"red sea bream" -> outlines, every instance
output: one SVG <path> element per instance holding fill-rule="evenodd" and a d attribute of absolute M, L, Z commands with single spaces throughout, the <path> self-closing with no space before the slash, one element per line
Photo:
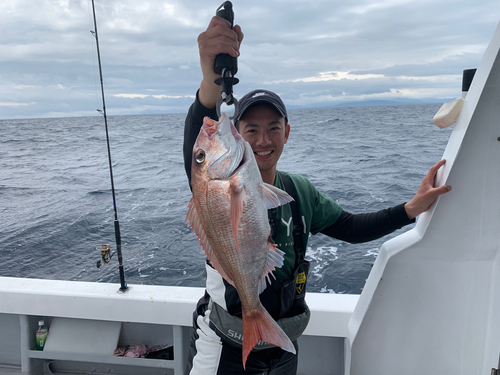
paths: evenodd
<path fill-rule="evenodd" d="M 291 341 L 259 301 L 259 294 L 266 288 L 266 280 L 271 276 L 275 268 L 283 266 L 283 252 L 270 242 L 270 227 L 268 221 L 267 209 L 279 206 L 293 200 L 286 192 L 263 182 L 251 147 L 239 134 L 227 116 L 223 114 L 219 123 L 206 117 L 194 146 L 191 179 L 193 195 L 188 207 L 187 221 L 195 232 L 209 261 L 225 280 L 236 288 L 242 304 L 243 336 L 243 366 L 251 351 L 260 340 L 278 346 L 287 351 L 295 353 L 295 349 Z"/>

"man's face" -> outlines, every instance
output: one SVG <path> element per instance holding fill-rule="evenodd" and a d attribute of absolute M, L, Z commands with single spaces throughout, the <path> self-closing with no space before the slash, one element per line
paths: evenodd
<path fill-rule="evenodd" d="M 290 130 L 290 125 L 285 123 L 285 120 L 273 106 L 266 104 L 256 104 L 248 109 L 238 123 L 238 129 L 243 138 L 250 144 L 254 153 L 258 166 L 262 174 L 266 171 L 276 171 L 276 165 L 287 142 Z"/>

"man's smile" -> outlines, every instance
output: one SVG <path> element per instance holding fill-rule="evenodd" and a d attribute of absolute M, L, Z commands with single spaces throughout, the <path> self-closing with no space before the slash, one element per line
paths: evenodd
<path fill-rule="evenodd" d="M 268 151 L 255 151 L 254 153 L 258 156 L 265 156 L 269 155 L 274 151 L 270 150 Z"/>

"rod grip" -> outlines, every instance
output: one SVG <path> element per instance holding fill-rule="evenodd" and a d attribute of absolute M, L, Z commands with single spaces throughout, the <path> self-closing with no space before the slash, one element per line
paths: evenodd
<path fill-rule="evenodd" d="M 121 245 L 121 236 L 119 222 L 120 221 L 116 220 L 114 221 L 115 237 L 115 238 L 117 246 Z"/>

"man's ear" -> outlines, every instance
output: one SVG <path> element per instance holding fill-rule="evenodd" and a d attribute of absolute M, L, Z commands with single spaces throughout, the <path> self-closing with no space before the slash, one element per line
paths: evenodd
<path fill-rule="evenodd" d="M 285 143 L 284 141 L 285 145 L 287 143 L 290 131 L 290 125 L 288 122 L 285 128 Z"/>

